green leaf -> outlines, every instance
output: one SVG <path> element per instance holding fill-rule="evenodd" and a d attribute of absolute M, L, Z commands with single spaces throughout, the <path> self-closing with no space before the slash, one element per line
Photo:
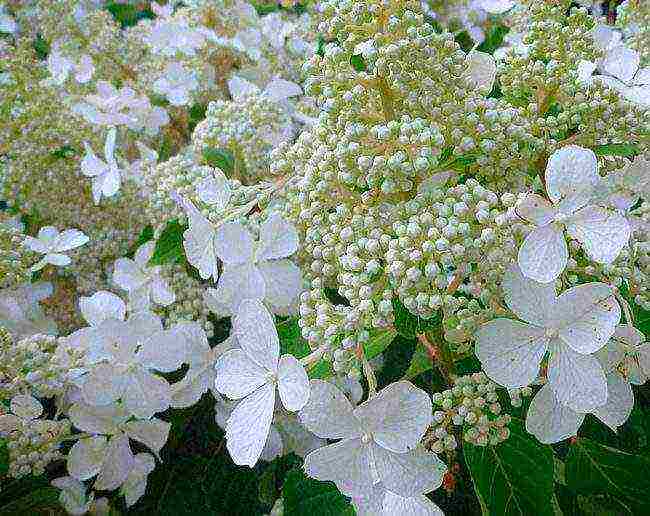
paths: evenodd
<path fill-rule="evenodd" d="M 33 46 L 37 56 L 40 60 L 44 60 L 48 57 L 50 50 L 50 46 L 49 44 L 39 33 L 34 41 Z"/>
<path fill-rule="evenodd" d="M 422 373 L 432 369 L 433 367 L 433 362 L 426 349 L 419 341 L 418 343 L 412 357 L 408 368 L 405 374 L 405 378 L 410 379 L 414 378 Z"/>
<path fill-rule="evenodd" d="M 489 514 L 502 516 L 509 515 L 553 515 L 551 500 L 553 493 L 554 462 L 552 449 L 548 446 L 540 444 L 534 437 L 526 432 L 521 421 L 513 418 L 509 426 L 511 434 L 509 439 L 495 446 L 480 447 L 465 443 L 464 450 L 465 459 L 481 504 L 487 508 Z"/>
<path fill-rule="evenodd" d="M 503 45 L 504 38 L 510 30 L 510 28 L 500 24 L 492 27 L 487 34 L 485 40 L 477 48 L 477 50 L 483 52 L 491 54 Z"/>
<path fill-rule="evenodd" d="M 116 21 L 120 24 L 122 28 L 130 27 L 136 25 L 141 19 L 154 19 L 155 17 L 154 13 L 149 9 L 140 9 L 135 5 L 113 2 L 109 2 L 106 6 L 106 8 L 111 14 Z"/>
<path fill-rule="evenodd" d="M 634 156 L 640 152 L 637 146 L 632 144 L 606 144 L 594 148 L 594 151 L 597 156 L 612 156 L 629 157 Z"/>
<path fill-rule="evenodd" d="M 391 343 L 391 344 L 385 351 L 383 357 L 384 361 L 382 366 L 378 373 L 377 378 L 380 387 L 387 385 L 402 378 L 406 372 L 408 368 L 415 350 L 417 342 L 415 339 L 411 339 L 398 335 Z"/>
<path fill-rule="evenodd" d="M 293 516 L 355 516 L 355 511 L 346 497 L 341 494 L 333 482 L 322 482 L 306 477 L 300 468 L 295 468 L 288 473 L 283 487 L 284 509 L 285 514 Z"/>
<path fill-rule="evenodd" d="M 6 475 L 9 469 L 9 454 L 6 441 L 5 439 L 0 439 L 0 477 Z"/>
<path fill-rule="evenodd" d="M 19 479 L 7 479 L 0 484 L 0 516 L 6 516 L 42 514 L 50 514 L 60 506 L 58 499 L 59 497 L 59 490 L 50 485 L 49 480 L 44 476 L 33 477 L 33 475 Z"/>
<path fill-rule="evenodd" d="M 368 341 L 363 345 L 365 357 L 371 359 L 377 356 L 385 350 L 391 343 L 398 334 L 392 330 L 370 330 L 371 335 Z"/>
<path fill-rule="evenodd" d="M 291 354 L 297 358 L 302 358 L 308 355 L 312 351 L 307 342 L 302 336 L 300 328 L 297 322 L 297 318 L 291 318 L 276 325 L 280 344 L 281 354 Z M 323 359 L 321 359 L 308 369 L 308 375 L 310 379 L 318 379 L 330 377 L 334 374 L 331 362 Z"/>
<path fill-rule="evenodd" d="M 440 321 L 438 314 L 431 318 L 426 319 L 414 315 L 403 305 L 399 299 L 393 297 L 392 305 L 395 318 L 395 326 L 399 334 L 408 338 L 415 338 L 419 333 L 423 333 L 439 325 Z"/>
<path fill-rule="evenodd" d="M 160 265 L 172 263 L 182 263 L 185 259 L 183 244 L 183 233 L 186 228 L 180 224 L 177 220 L 172 220 L 167 223 L 156 243 L 152 257 L 150 261 L 150 265 Z"/>
<path fill-rule="evenodd" d="M 350 59 L 350 62 L 354 69 L 359 72 L 367 70 L 367 66 L 364 59 L 362 55 L 352 55 Z"/>
<path fill-rule="evenodd" d="M 568 488 L 581 494 L 600 494 L 612 496 L 623 505 L 632 508 L 632 513 L 640 514 L 650 512 L 650 477 L 648 473 L 650 469 L 650 458 L 643 455 L 629 453 L 602 445 L 587 439 L 579 438 L 570 448 L 566 461 L 566 478 Z"/>
<path fill-rule="evenodd" d="M 227 176 L 233 172 L 234 168 L 235 159 L 232 153 L 228 149 L 212 148 L 208 148 L 203 151 L 203 157 L 209 166 L 220 168 Z"/>

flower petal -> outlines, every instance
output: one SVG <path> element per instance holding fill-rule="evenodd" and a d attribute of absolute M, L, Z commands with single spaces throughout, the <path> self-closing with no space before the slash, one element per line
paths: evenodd
<path fill-rule="evenodd" d="M 96 406 L 83 403 L 76 403 L 68 410 L 68 415 L 72 423 L 80 430 L 94 434 L 104 434 L 111 435 L 116 433 L 118 426 L 125 422 L 129 417 L 121 404 L 113 404 L 105 406 Z"/>
<path fill-rule="evenodd" d="M 613 335 L 621 315 L 621 309 L 615 298 L 611 287 L 603 283 L 586 283 L 572 288 L 566 291 L 558 297 L 550 321 L 551 325 L 559 330 L 559 338 L 576 352 L 588 354 L 593 353 L 603 347 Z"/>
<path fill-rule="evenodd" d="M 67 468 L 70 475 L 80 481 L 84 481 L 93 477 L 99 473 L 107 453 L 107 438 L 103 436 L 96 436 L 82 439 L 75 443 L 68 454 L 67 461 Z"/>
<path fill-rule="evenodd" d="M 81 246 L 85 244 L 89 241 L 89 237 L 79 230 L 73 229 L 69 229 L 62 232 L 57 238 L 55 248 L 57 252 L 63 252 L 71 250 Z"/>
<path fill-rule="evenodd" d="M 615 371 L 607 374 L 607 402 L 593 411 L 593 414 L 614 431 L 615 431 L 626 422 L 630 415 L 634 406 L 634 395 L 630 383 L 625 380 L 619 373 Z"/>
<path fill-rule="evenodd" d="M 570 236 L 580 242 L 591 259 L 599 263 L 610 264 L 617 258 L 623 248 L 627 244 L 631 234 L 631 225 L 625 217 L 613 211 L 593 206 L 588 206 L 578 211 L 567 223 L 567 231 Z"/>
<path fill-rule="evenodd" d="M 518 317 L 525 321 L 538 326 L 544 326 L 554 306 L 556 297 L 554 283 L 539 283 L 524 276 L 517 264 L 513 264 L 508 269 L 504 275 L 502 282 L 502 287 L 506 304 Z"/>
<path fill-rule="evenodd" d="M 113 278 L 113 282 L 121 288 L 129 292 L 133 291 L 143 286 L 147 282 L 147 278 L 138 264 L 133 260 L 126 258 L 120 258 L 114 263 Z"/>
<path fill-rule="evenodd" d="M 309 380 L 304 368 L 300 362 L 293 355 L 284 355 L 279 359 L 278 370 L 278 386 L 280 397 L 285 408 L 292 412 L 299 410 L 304 407 L 309 398 L 310 388 Z"/>
<path fill-rule="evenodd" d="M 155 413 L 163 411 L 170 407 L 171 393 L 170 385 L 165 379 L 148 372 L 141 369 L 135 369 L 128 377 L 123 396 L 123 401 L 127 410 L 136 417 L 143 419 L 150 419 Z"/>
<path fill-rule="evenodd" d="M 447 467 L 435 454 L 425 451 L 421 446 L 406 453 L 395 453 L 378 446 L 374 446 L 373 453 L 376 467 L 384 487 L 400 496 L 409 497 L 432 491 L 441 486 Z"/>
<path fill-rule="evenodd" d="M 465 79 L 471 86 L 479 89 L 488 94 L 492 89 L 496 78 L 497 69 L 495 61 L 492 55 L 484 52 L 474 50 L 467 55 L 466 62 L 466 67 L 463 75 Z"/>
<path fill-rule="evenodd" d="M 585 414 L 579 414 L 568 407 L 558 402 L 551 388 L 548 384 L 540 389 L 531 402 L 526 419 L 526 430 L 533 435 L 541 442 L 545 444 L 552 444 L 576 435 L 584 419 Z"/>
<path fill-rule="evenodd" d="M 300 422 L 309 430 L 321 438 L 336 439 L 358 436 L 362 433 L 358 420 L 353 416 L 353 406 L 343 392 L 331 383 L 320 380 L 310 380 L 310 394 L 308 402 L 303 408 L 298 415 Z"/>
<path fill-rule="evenodd" d="M 119 372 L 115 370 L 114 366 L 108 363 L 101 363 L 94 366 L 90 373 L 84 377 L 84 383 L 82 389 L 82 394 L 85 402 L 91 405 L 108 405 L 120 398 L 124 390 L 125 384 L 125 379 Z"/>
<path fill-rule="evenodd" d="M 253 239 L 249 231 L 241 223 L 224 223 L 216 231 L 214 240 L 215 252 L 224 263 L 231 265 L 240 265 L 252 261 L 254 244 Z"/>
<path fill-rule="evenodd" d="M 216 372 L 215 388 L 219 392 L 232 399 L 240 399 L 248 395 L 263 385 L 268 381 L 267 374 L 267 370 L 259 365 L 251 359 L 247 353 L 240 349 L 233 349 L 223 354 L 217 361 L 215 366 Z"/>
<path fill-rule="evenodd" d="M 298 234 L 294 226 L 276 213 L 272 213 L 268 218 L 260 227 L 260 234 L 256 257 L 258 261 L 285 258 L 290 256 L 296 252 L 298 248 L 299 239 Z"/>
<path fill-rule="evenodd" d="M 124 430 L 130 438 L 144 444 L 157 454 L 158 454 L 167 441 L 169 434 L 171 424 L 156 418 L 149 420 L 139 420 L 130 421 L 124 426 Z"/>
<path fill-rule="evenodd" d="M 43 406 L 38 400 L 30 395 L 25 395 L 21 394 L 13 397 L 10 403 L 10 409 L 12 413 L 24 420 L 30 420 L 38 418 L 43 412 Z"/>
<path fill-rule="evenodd" d="M 130 448 L 128 438 L 124 435 L 112 437 L 106 449 L 106 457 L 102 464 L 101 470 L 94 484 L 94 488 L 98 490 L 113 490 L 119 487 L 127 478 L 135 464 L 134 457 Z"/>
<path fill-rule="evenodd" d="M 541 361 L 547 349 L 547 340 L 544 330 L 516 321 L 500 318 L 491 321 L 481 326 L 475 335 L 476 345 L 476 353 L 487 375 L 496 382 L 508 388 L 516 388 L 530 385 L 538 375 Z"/>
<path fill-rule="evenodd" d="M 568 260 L 568 248 L 561 227 L 555 224 L 551 224 L 534 229 L 527 237 L 518 251 L 518 263 L 522 273 L 527 277 L 541 283 L 549 283 L 555 280 L 565 268 Z"/>
<path fill-rule="evenodd" d="M 353 414 L 359 420 L 366 431 L 371 432 L 376 443 L 383 447 L 397 453 L 403 453 L 414 448 L 419 442 L 432 420 L 432 402 L 427 393 L 406 381 L 399 381 L 389 385 L 354 410 Z"/>
<path fill-rule="evenodd" d="M 626 83 L 630 83 L 634 77 L 640 65 L 640 56 L 638 52 L 623 45 L 619 45 L 609 50 L 608 50 L 600 66 L 603 71 L 607 74 L 613 76 Z"/>
<path fill-rule="evenodd" d="M 569 145 L 561 148 L 553 153 L 548 160 L 546 171 L 546 187 L 550 199 L 563 213 L 570 214 L 586 204 L 590 199 L 594 188 L 600 180 L 598 173 L 598 164 L 596 156 L 592 150 L 573 145 Z"/>
<path fill-rule="evenodd" d="M 307 475 L 318 480 L 334 482 L 342 493 L 346 495 L 364 491 L 372 487 L 373 483 L 371 472 L 370 448 L 362 444 L 360 438 L 352 438 L 343 440 L 316 450 L 306 456 L 303 468 Z"/>
<path fill-rule="evenodd" d="M 235 464 L 253 467 L 257 462 L 263 450 L 268 438 L 275 405 L 275 387 L 272 383 L 261 387 L 243 400 L 236 406 L 228 420 L 226 430 L 227 447 Z"/>
<path fill-rule="evenodd" d="M 259 300 L 248 299 L 241 302 L 237 313 L 233 321 L 233 332 L 242 349 L 247 353 L 249 357 L 265 369 L 273 372 L 277 371 L 279 355 L 279 340 L 273 317 Z"/>
<path fill-rule="evenodd" d="M 555 350 L 551 354 L 548 366 L 548 382 L 554 393 L 557 400 L 578 413 L 590 412 L 603 405 L 607 399 L 607 381 L 603 370 L 595 356 L 576 353 L 568 346 L 558 343 Z"/>
<path fill-rule="evenodd" d="M 116 295 L 107 291 L 99 291 L 89 297 L 80 297 L 79 306 L 84 319 L 92 326 L 97 326 L 105 320 L 111 319 L 122 321 L 126 318 L 126 306 L 123 300 Z"/>
<path fill-rule="evenodd" d="M 262 262 L 258 266 L 259 270 L 264 279 L 265 289 L 265 295 L 264 300 L 273 308 L 277 310 L 285 310 L 297 301 L 300 294 L 304 289 L 302 275 L 300 269 L 289 260 L 275 260 Z"/>
<path fill-rule="evenodd" d="M 219 304 L 225 306 L 228 314 L 237 313 L 241 302 L 246 299 L 251 299 L 264 300 L 266 293 L 266 285 L 265 278 L 262 274 L 259 268 L 251 263 L 247 263 L 240 265 L 225 265 L 224 269 L 219 279 L 216 290 L 214 294 L 218 300 Z"/>
<path fill-rule="evenodd" d="M 408 498 L 402 497 L 389 491 L 386 491 L 383 502 L 383 514 L 389 515 L 412 516 L 444 516 L 442 510 L 424 495 L 418 495 Z"/>

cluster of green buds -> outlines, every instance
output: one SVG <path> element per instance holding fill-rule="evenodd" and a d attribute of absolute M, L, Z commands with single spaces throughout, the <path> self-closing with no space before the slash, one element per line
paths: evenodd
<path fill-rule="evenodd" d="M 455 428 L 460 428 L 465 441 L 478 446 L 496 445 L 509 437 L 510 433 L 508 427 L 511 417 L 507 414 L 502 414 L 502 408 L 496 392 L 497 386 L 494 382 L 490 381 L 485 374 L 481 372 L 456 378 L 452 388 L 433 395 L 434 408 L 433 425 L 425 439 L 425 443 L 428 448 L 437 453 L 447 450 L 454 450 L 458 445 L 455 435 Z"/>

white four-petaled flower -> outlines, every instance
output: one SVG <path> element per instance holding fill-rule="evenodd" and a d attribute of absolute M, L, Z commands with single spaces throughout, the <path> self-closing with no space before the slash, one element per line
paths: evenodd
<path fill-rule="evenodd" d="M 550 202 L 538 194 L 528 194 L 517 206 L 517 212 L 524 219 L 536 225 L 535 229 L 527 236 L 519 250 L 518 263 L 524 275 L 538 282 L 547 283 L 557 278 L 565 268 L 568 260 L 568 249 L 564 234 L 564 228 L 570 236 L 581 243 L 589 257 L 596 262 L 606 264 L 612 263 L 629 240 L 631 229 L 627 219 L 615 211 L 593 204 L 592 200 L 600 183 L 597 159 L 593 151 L 571 145 L 558 150 L 549 158 L 545 174 L 546 188 Z"/>
<path fill-rule="evenodd" d="M 496 382 L 508 388 L 516 388 L 530 385 L 538 376 L 542 360 L 547 352 L 551 353 L 548 363 L 548 382 L 556 397 L 560 402 L 578 412 L 590 412 L 607 401 L 607 382 L 603 369 L 593 354 L 604 346 L 613 334 L 620 319 L 621 311 L 611 287 L 603 283 L 588 283 L 576 286 L 557 296 L 553 284 L 542 284 L 525 278 L 515 265 L 506 272 L 502 285 L 506 302 L 511 311 L 524 322 L 503 318 L 497 318 L 481 326 L 476 333 L 476 353 L 487 375 Z"/>
<path fill-rule="evenodd" d="M 54 227 L 50 226 L 45 226 L 40 229 L 36 238 L 29 236 L 25 238 L 23 245 L 32 251 L 44 255 L 42 259 L 32 267 L 32 271 L 36 271 L 40 270 L 49 264 L 57 266 L 65 266 L 71 263 L 70 257 L 63 253 L 72 250 L 85 244 L 90 240 L 82 231 L 71 229 L 60 232 Z"/>
<path fill-rule="evenodd" d="M 189 70 L 185 69 L 181 63 L 173 62 L 168 64 L 162 76 L 156 80 L 153 86 L 154 91 L 159 94 L 166 97 L 170 103 L 175 106 L 182 106 L 187 105 L 190 101 L 190 96 L 193 91 L 197 89 L 199 85 L 195 73 Z"/>
<path fill-rule="evenodd" d="M 324 481 L 333 481 L 342 493 L 351 496 L 363 496 L 380 485 L 392 492 L 404 497 L 418 496 L 426 491 L 431 482 L 432 469 L 442 476 L 446 467 L 434 454 L 426 452 L 418 445 L 432 419 L 432 402 L 428 395 L 408 382 L 402 381 L 391 384 L 365 402 L 355 408 L 338 388 L 322 380 L 312 380 L 310 401 L 299 414 L 299 419 L 308 429 L 321 438 L 342 440 L 310 453 L 305 459 L 304 469 L 309 476 Z"/>
<path fill-rule="evenodd" d="M 102 197 L 111 197 L 118 193 L 121 183 L 121 172 L 114 156 L 116 135 L 116 129 L 112 127 L 107 134 L 104 149 L 104 161 L 97 157 L 88 143 L 84 142 L 86 153 L 81 164 L 81 171 L 86 176 L 92 178 L 92 191 L 95 204 L 99 203 Z"/>
<path fill-rule="evenodd" d="M 115 263 L 113 275 L 114 282 L 121 288 L 128 291 L 131 310 L 148 310 L 151 301 L 162 306 L 171 305 L 175 300 L 174 292 L 170 288 L 167 282 L 161 275 L 159 266 L 152 266 L 148 265 L 155 249 L 155 242 L 149 241 L 140 246 L 135 253 L 133 260 L 126 258 L 120 258 Z"/>
<path fill-rule="evenodd" d="M 259 459 L 268 439 L 276 400 L 276 389 L 285 408 L 293 412 L 301 409 L 309 400 L 309 380 L 303 367 L 293 355 L 280 355 L 279 340 L 272 316 L 259 301 L 250 299 L 242 302 L 233 320 L 233 330 L 241 349 L 233 349 L 225 353 L 217 360 L 215 389 L 231 399 L 241 400 L 228 419 L 226 427 L 227 447 L 235 464 L 253 466 Z"/>

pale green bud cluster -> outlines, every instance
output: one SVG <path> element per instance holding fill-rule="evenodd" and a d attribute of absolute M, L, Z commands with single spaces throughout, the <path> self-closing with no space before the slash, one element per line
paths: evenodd
<path fill-rule="evenodd" d="M 80 351 L 70 346 L 62 346 L 57 354 L 60 340 L 53 336 L 38 334 L 13 342 L 5 330 L 0 327 L 0 397 L 9 399 L 17 394 L 28 392 L 42 398 L 49 398 L 61 394 L 65 388 L 66 374 L 70 369 L 79 365 L 82 355 Z"/>
<path fill-rule="evenodd" d="M 234 101 L 214 101 L 209 104 L 205 119 L 198 124 L 192 136 L 192 146 L 198 160 L 202 160 L 205 151 L 212 149 L 227 149 L 235 158 L 235 169 L 230 176 L 239 180 L 245 184 L 252 184 L 257 181 L 265 179 L 268 174 L 270 151 L 278 144 L 293 137 L 294 128 L 290 116 L 281 105 L 261 94 L 248 94 Z"/>
<path fill-rule="evenodd" d="M 62 439 L 70 435 L 71 425 L 69 420 L 56 421 L 45 419 L 38 419 L 34 420 L 21 420 L 17 428 L 5 435 L 7 442 L 7 448 L 9 452 L 9 466 L 8 477 L 19 478 L 29 475 L 39 476 L 45 473 L 45 469 L 50 463 L 66 458 L 60 450 Z"/>
<path fill-rule="evenodd" d="M 627 37 L 626 42 L 627 45 L 640 53 L 642 59 L 641 66 L 646 66 L 650 64 L 650 4 L 643 0 L 626 0 L 617 7 L 617 15 L 616 24 L 620 28 Z"/>
<path fill-rule="evenodd" d="M 26 282 L 30 281 L 31 275 L 30 267 L 38 261 L 36 254 L 23 247 L 23 243 L 25 239 L 25 235 L 13 228 L 3 225 L 0 221 L 0 289 L 12 288 Z"/>
<path fill-rule="evenodd" d="M 432 396 L 434 404 L 433 424 L 425 438 L 425 445 L 437 454 L 447 450 L 454 450 L 458 445 L 454 433 L 456 428 L 460 428 L 465 441 L 478 446 L 494 446 L 507 439 L 510 433 L 507 426 L 511 419 L 508 414 L 502 414 L 502 408 L 496 392 L 497 385 L 488 379 L 484 373 L 475 373 L 471 375 L 458 377 L 451 388 L 440 393 L 436 393 Z"/>

